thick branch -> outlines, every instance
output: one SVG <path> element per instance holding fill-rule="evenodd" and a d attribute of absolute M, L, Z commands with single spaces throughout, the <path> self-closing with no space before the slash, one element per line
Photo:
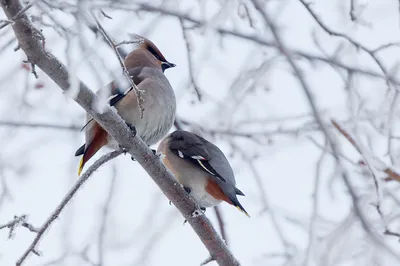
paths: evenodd
<path fill-rule="evenodd" d="M 128 127 L 116 112 L 107 106 L 103 113 L 99 114 L 93 108 L 93 102 L 98 100 L 98 97 L 81 82 L 79 92 L 74 100 L 90 114 L 116 141 L 130 153 L 152 178 L 171 202 L 175 205 L 192 227 L 209 251 L 212 258 L 216 260 L 219 265 L 239 265 L 222 240 L 218 235 L 205 215 L 191 215 L 197 208 L 194 201 L 179 185 L 173 177 L 161 163 L 159 159 L 138 136 L 134 137 Z M 38 33 L 38 30 L 34 28 L 24 13 L 12 26 L 21 48 L 27 55 L 30 61 L 39 67 L 57 84 L 65 91 L 69 90 L 68 74 L 65 66 L 51 54 L 45 51 Z M 1 5 L 6 15 L 9 19 L 14 17 L 23 8 L 18 0 L 1 0 Z"/>

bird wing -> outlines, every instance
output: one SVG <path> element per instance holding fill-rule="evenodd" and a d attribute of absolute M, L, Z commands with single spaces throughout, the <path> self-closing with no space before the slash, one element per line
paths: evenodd
<path fill-rule="evenodd" d="M 121 77 L 120 77 L 114 81 L 111 82 L 108 86 L 110 90 L 111 94 L 109 98 L 108 97 L 108 102 L 110 106 L 113 106 L 121 100 L 133 90 L 133 88 L 130 83 L 127 79 L 125 75 Z M 145 79 L 144 76 L 139 75 L 140 73 L 143 69 L 142 67 L 136 67 L 128 70 L 129 75 L 133 80 L 134 84 L 137 86 Z"/>
<path fill-rule="evenodd" d="M 130 84 L 125 75 L 121 75 L 101 89 L 97 93 L 98 95 L 105 92 L 110 94 L 107 99 L 107 103 L 111 106 L 114 106 L 129 94 L 133 89 L 133 88 Z M 143 68 L 141 67 L 137 67 L 128 69 L 129 76 L 132 78 L 135 85 L 138 86 L 145 78 L 139 75 Z M 88 116 L 88 119 L 85 125 L 81 129 L 82 132 L 93 120 L 93 118 Z"/>
<path fill-rule="evenodd" d="M 176 155 L 182 159 L 187 161 L 207 172 L 212 177 L 219 181 L 226 182 L 225 177 L 218 170 L 219 167 L 217 165 L 213 164 L 213 160 L 210 156 L 210 154 L 205 144 L 203 139 L 191 134 L 184 134 L 181 136 L 176 136 L 170 142 L 170 150 Z M 173 132 L 176 133 L 183 133 L 181 132 Z"/>

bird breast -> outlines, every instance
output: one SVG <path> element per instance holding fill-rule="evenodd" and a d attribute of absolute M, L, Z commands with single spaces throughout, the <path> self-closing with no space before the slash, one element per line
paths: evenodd
<path fill-rule="evenodd" d="M 163 164 L 170 170 L 178 182 L 191 190 L 190 194 L 198 203 L 202 207 L 212 207 L 217 205 L 222 201 L 217 199 L 212 196 L 206 191 L 206 187 L 209 180 L 209 175 L 204 171 L 194 166 L 190 163 L 180 158 L 174 154 L 168 149 L 161 148 L 161 153 L 165 155 L 162 160 Z"/>

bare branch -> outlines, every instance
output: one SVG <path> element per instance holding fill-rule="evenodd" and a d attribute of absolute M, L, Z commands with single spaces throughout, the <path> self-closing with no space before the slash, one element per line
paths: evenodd
<path fill-rule="evenodd" d="M 98 251 L 99 259 L 98 266 L 103 266 L 104 264 L 104 256 L 105 252 L 104 247 L 105 236 L 107 227 L 107 221 L 109 213 L 111 202 L 115 192 L 115 188 L 117 173 L 115 165 L 114 164 L 111 182 L 108 195 L 107 196 L 102 212 L 102 219 L 100 228 L 99 233 L 99 238 Z"/>
<path fill-rule="evenodd" d="M 228 240 L 227 235 L 225 229 L 225 224 L 224 222 L 222 213 L 218 206 L 215 206 L 214 209 L 217 219 L 219 226 L 220 231 L 222 239 L 224 240 L 226 245 L 228 245 Z"/>
<path fill-rule="evenodd" d="M 214 259 L 210 257 L 208 258 L 201 263 L 200 266 L 202 266 L 206 265 L 211 262 L 215 260 Z"/>
<path fill-rule="evenodd" d="M 60 214 L 74 196 L 76 193 L 96 170 L 105 163 L 114 158 L 122 154 L 122 150 L 117 150 L 104 155 L 91 165 L 85 173 L 81 176 L 56 208 L 49 217 L 40 228 L 36 230 L 37 234 L 33 241 L 29 247 L 20 258 L 15 265 L 20 266 L 26 260 L 29 254 L 35 250 L 37 245 L 39 241 L 50 226 L 59 216 Z"/>
<path fill-rule="evenodd" d="M 76 131 L 80 131 L 82 127 L 83 126 L 67 125 L 58 125 L 52 124 L 32 123 L 20 122 L 6 121 L 0 121 L 0 128 L 1 126 L 8 127 L 19 127 L 36 128 L 40 129 L 41 128 L 59 130 Z"/>
<path fill-rule="evenodd" d="M 38 229 L 29 223 L 27 221 L 27 215 L 23 214 L 25 215 L 18 216 L 14 216 L 14 219 L 10 221 L 6 224 L 2 225 L 0 225 L 0 230 L 4 228 L 9 228 L 9 238 L 12 238 L 14 234 L 16 228 L 20 226 L 27 228 L 29 231 L 34 232 L 38 232 Z"/>
<path fill-rule="evenodd" d="M 96 23 L 97 27 L 114 51 L 117 56 L 119 62 L 123 71 L 123 73 L 129 82 L 131 86 L 128 90 L 123 93 L 126 94 L 128 93 L 133 89 L 137 97 L 137 100 L 140 111 L 140 115 L 142 119 L 144 110 L 143 103 L 144 99 L 142 94 L 144 93 L 143 91 L 139 90 L 135 83 L 134 83 L 132 78 L 131 78 L 127 69 L 125 65 L 122 57 L 120 53 L 117 48 L 119 48 L 118 47 L 104 29 L 93 13 L 92 12 L 92 16 Z"/>
<path fill-rule="evenodd" d="M 350 0 L 350 13 L 349 11 L 350 17 L 353 22 L 357 20 L 357 18 L 355 14 L 355 0 Z"/>
<path fill-rule="evenodd" d="M 197 96 L 198 100 L 201 101 L 202 97 L 202 95 L 200 91 L 200 89 L 195 79 L 195 75 L 194 73 L 192 57 L 191 52 L 192 51 L 190 42 L 189 41 L 189 37 L 187 33 L 187 30 L 182 19 L 180 17 L 180 23 L 184 40 L 185 40 L 186 47 L 188 59 L 189 74 L 192 84 Z"/>

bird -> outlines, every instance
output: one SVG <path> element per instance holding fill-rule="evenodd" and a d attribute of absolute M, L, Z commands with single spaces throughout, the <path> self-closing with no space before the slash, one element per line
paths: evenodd
<path fill-rule="evenodd" d="M 141 38 L 138 46 L 124 58 L 124 64 L 129 75 L 139 90 L 143 91 L 142 95 L 143 99 L 142 106 L 144 109 L 142 119 L 140 112 L 136 94 L 125 78 L 125 83 L 121 80 L 115 80 L 98 90 L 96 94 L 100 96 L 105 93 L 109 96 L 107 99 L 109 105 L 115 108 L 117 112 L 132 130 L 134 134 L 140 136 L 145 143 L 150 146 L 161 140 L 170 130 L 175 119 L 176 109 L 176 100 L 173 88 L 164 74 L 165 69 L 176 67 L 175 63 L 168 62 L 164 56 L 154 43 L 146 38 L 136 35 Z M 85 129 L 85 138 L 86 142 L 76 151 L 75 156 L 82 156 L 79 164 L 78 175 L 79 177 L 84 166 L 95 153 L 104 146 L 114 149 L 118 149 L 119 145 L 87 112 L 86 123 L 82 130 Z"/>
<path fill-rule="evenodd" d="M 218 205 L 223 201 L 234 206 L 249 217 L 250 216 L 238 200 L 237 195 L 246 196 L 243 192 L 236 187 L 236 183 L 233 171 L 224 153 L 215 145 L 204 138 L 193 133 L 183 130 L 177 130 L 167 135 L 160 143 L 157 149 L 157 154 L 164 165 L 174 176 L 177 181 L 182 185 L 186 192 L 194 198 L 198 203 L 203 211 L 210 207 Z"/>

